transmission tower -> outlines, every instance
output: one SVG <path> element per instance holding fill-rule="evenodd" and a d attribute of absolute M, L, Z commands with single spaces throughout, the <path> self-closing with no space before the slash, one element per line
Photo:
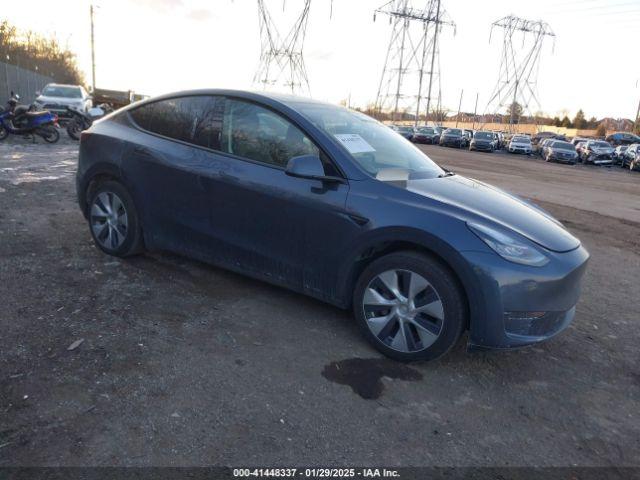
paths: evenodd
<path fill-rule="evenodd" d="M 414 125 L 418 123 L 422 101 L 426 99 L 426 114 L 428 119 L 434 80 L 438 81 L 438 91 L 440 91 L 439 46 L 438 41 L 443 25 L 456 26 L 441 6 L 440 0 L 427 0 L 423 9 L 411 5 L 409 0 L 391 0 L 376 10 L 374 14 L 374 21 L 377 14 L 387 15 L 393 27 L 376 98 L 376 111 L 392 112 L 392 120 L 396 120 L 399 114 L 414 113 Z M 428 77 L 428 94 L 424 95 L 424 78 Z"/>
<path fill-rule="evenodd" d="M 287 34 L 283 38 L 263 0 L 257 0 L 259 16 L 261 47 L 260 63 L 253 80 L 254 84 L 260 85 L 262 89 L 284 89 L 293 94 L 310 95 L 309 83 L 303 56 L 303 49 L 310 8 L 311 0 L 304 0 L 298 3 L 302 6 L 300 13 L 295 19 Z"/>
<path fill-rule="evenodd" d="M 511 15 L 495 21 L 491 26 L 490 39 L 494 28 L 500 28 L 503 33 L 503 41 L 498 79 L 485 109 L 485 114 L 497 114 L 506 111 L 509 115 L 509 131 L 513 131 L 523 113 L 527 113 L 535 119 L 534 111 L 541 110 L 537 92 L 537 79 L 543 43 L 547 37 L 552 37 L 555 43 L 555 36 L 548 24 L 542 21 L 531 21 Z M 514 38 L 517 34 L 521 35 L 522 39 Z"/>

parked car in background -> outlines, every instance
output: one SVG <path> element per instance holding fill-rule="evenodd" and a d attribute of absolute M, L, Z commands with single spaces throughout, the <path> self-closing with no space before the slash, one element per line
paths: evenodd
<path fill-rule="evenodd" d="M 540 132 L 535 135 L 531 138 L 532 145 L 532 149 L 533 153 L 536 153 L 544 157 L 541 144 L 544 140 L 548 139 L 553 140 L 559 140 L 566 141 L 566 137 L 563 135 L 557 134 L 554 132 Z"/>
<path fill-rule="evenodd" d="M 573 165 L 577 162 L 578 156 L 573 145 L 569 142 L 558 140 L 551 140 L 545 147 L 545 152 L 544 159 L 548 162 L 557 161 L 555 162 L 567 163 Z"/>
<path fill-rule="evenodd" d="M 587 164 L 591 163 L 597 165 L 613 164 L 613 156 L 614 148 L 608 143 L 604 141 L 590 140 L 585 144 L 580 153 L 580 158 L 583 163 Z"/>
<path fill-rule="evenodd" d="M 493 133 L 489 131 L 476 131 L 471 141 L 469 146 L 469 150 L 475 150 L 482 151 L 493 152 L 495 148 Z"/>
<path fill-rule="evenodd" d="M 576 144 L 575 149 L 576 153 L 578 154 L 578 158 L 581 158 L 582 152 L 586 146 L 586 145 L 588 141 L 581 141 Z"/>
<path fill-rule="evenodd" d="M 586 142 L 590 140 L 591 139 L 579 137 L 574 137 L 571 141 L 571 143 L 575 146 L 573 147 L 577 146 L 578 143 L 582 142 Z"/>
<path fill-rule="evenodd" d="M 445 129 L 444 127 L 440 126 L 433 126 L 434 130 L 437 135 L 437 140 L 435 137 L 434 139 L 434 143 L 439 143 L 440 139 L 441 136 Z"/>
<path fill-rule="evenodd" d="M 430 360 L 442 356 L 456 344 L 465 330 L 472 348 L 509 348 L 542 342 L 564 330 L 573 320 L 589 255 L 581 243 L 553 217 L 535 205 L 486 184 L 443 170 L 420 150 L 375 120 L 345 108 L 293 96 L 224 90 L 197 90 L 161 96 L 127 106 L 95 124 L 81 136 L 76 182 L 78 203 L 97 248 L 110 256 L 127 257 L 148 250 L 168 250 L 303 293 L 351 311 L 364 336 L 378 351 L 397 360 Z M 237 328 L 253 328 L 239 317 Z"/>
<path fill-rule="evenodd" d="M 434 144 L 439 142 L 440 135 L 436 131 L 433 127 L 424 126 L 416 128 L 414 133 L 412 141 L 415 143 L 430 144 Z"/>
<path fill-rule="evenodd" d="M 50 83 L 45 86 L 41 92 L 36 92 L 37 96 L 34 102 L 38 107 L 56 114 L 60 117 L 67 118 L 71 117 L 67 108 L 68 107 L 83 113 L 87 113 L 92 106 L 92 98 L 82 86 Z"/>
<path fill-rule="evenodd" d="M 633 144 L 629 145 L 621 158 L 621 167 L 626 168 L 637 158 L 640 151 L 640 143 Z"/>
<path fill-rule="evenodd" d="M 626 145 L 630 145 L 636 143 L 640 143 L 640 137 L 631 133 L 627 132 L 617 132 L 607 136 L 605 139 L 609 144 L 615 146 Z"/>
<path fill-rule="evenodd" d="M 408 140 L 412 140 L 414 134 L 414 130 L 413 127 L 404 125 L 393 125 L 392 128 L 399 134 Z"/>
<path fill-rule="evenodd" d="M 544 157 L 546 153 L 545 149 L 546 145 L 547 145 L 555 139 L 552 138 L 544 138 L 538 143 L 537 148 L 533 148 L 535 154 L 536 152 L 540 157 L 544 158 Z"/>
<path fill-rule="evenodd" d="M 631 171 L 640 170 L 640 150 L 637 150 L 635 156 L 631 160 L 629 164 L 629 168 Z"/>
<path fill-rule="evenodd" d="M 453 146 L 458 148 L 462 148 L 465 144 L 465 140 L 461 129 L 450 128 L 445 130 L 444 130 L 440 138 L 439 144 L 442 146 Z"/>
<path fill-rule="evenodd" d="M 508 145 L 508 151 L 511 153 L 523 153 L 529 155 L 532 151 L 531 140 L 529 137 L 520 135 L 514 135 L 511 139 Z"/>
<path fill-rule="evenodd" d="M 463 129 L 463 135 L 465 139 L 465 146 L 468 146 L 473 138 L 474 134 L 473 130 L 467 129 Z"/>
<path fill-rule="evenodd" d="M 496 132 L 491 132 L 493 137 L 493 139 L 494 149 L 498 150 L 502 148 L 501 139 L 500 135 Z"/>
<path fill-rule="evenodd" d="M 628 145 L 620 145 L 615 148 L 613 155 L 613 159 L 615 164 L 621 164 L 623 159 L 624 153 L 628 148 Z"/>

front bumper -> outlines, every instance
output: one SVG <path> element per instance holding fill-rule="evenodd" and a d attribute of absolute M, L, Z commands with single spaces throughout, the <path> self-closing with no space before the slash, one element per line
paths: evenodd
<path fill-rule="evenodd" d="M 473 143 L 469 145 L 471 149 L 481 151 L 491 151 L 493 148 L 491 144 L 489 143 Z"/>
<path fill-rule="evenodd" d="M 532 152 L 531 148 L 524 147 L 510 146 L 508 150 L 509 150 L 510 153 L 520 153 L 529 154 Z"/>
<path fill-rule="evenodd" d="M 440 145 L 446 146 L 450 146 L 450 145 L 459 147 L 463 144 L 462 140 L 458 139 L 454 139 L 442 138 L 440 141 Z"/>
<path fill-rule="evenodd" d="M 549 156 L 551 160 L 564 163 L 576 163 L 578 159 L 577 155 L 574 156 L 570 155 L 564 155 L 555 153 L 551 153 Z"/>
<path fill-rule="evenodd" d="M 581 281 L 590 255 L 582 246 L 570 252 L 560 253 L 545 251 L 551 262 L 542 267 L 530 267 L 509 262 L 491 252 L 463 252 L 463 256 L 470 265 L 479 286 L 481 302 L 474 307 L 480 311 L 472 312 L 469 344 L 472 349 L 501 349 L 514 348 L 537 343 L 547 340 L 565 329 L 573 319 L 580 292 Z"/>

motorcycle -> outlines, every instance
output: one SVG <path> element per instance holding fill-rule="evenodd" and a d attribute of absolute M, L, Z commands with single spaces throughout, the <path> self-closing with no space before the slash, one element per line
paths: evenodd
<path fill-rule="evenodd" d="M 58 116 L 48 111 L 35 111 L 35 106 L 18 105 L 19 95 L 15 94 L 11 91 L 11 97 L 7 103 L 7 109 L 0 108 L 0 141 L 5 140 L 10 134 L 26 136 L 29 135 L 37 135 L 41 137 L 48 143 L 56 143 L 59 139 L 59 133 L 57 128 Z"/>
<path fill-rule="evenodd" d="M 67 107 L 67 110 L 71 118 L 67 125 L 66 129 L 69 136 L 70 137 L 75 140 L 79 140 L 81 132 L 91 127 L 94 121 L 113 111 L 108 104 L 101 104 L 96 107 L 90 108 L 87 113 L 81 112 L 71 107 Z"/>

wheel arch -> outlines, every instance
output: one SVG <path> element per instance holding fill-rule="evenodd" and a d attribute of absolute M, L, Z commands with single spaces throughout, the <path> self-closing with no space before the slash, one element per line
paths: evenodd
<path fill-rule="evenodd" d="M 115 180 L 123 184 L 124 187 L 131 191 L 129 185 L 127 185 L 118 166 L 110 163 L 98 163 L 93 165 L 84 173 L 82 177 L 78 179 L 77 190 L 78 201 L 83 214 L 86 218 L 88 214 L 88 204 L 91 193 L 100 183 L 109 180 Z"/>
<path fill-rule="evenodd" d="M 339 289 L 345 307 L 350 309 L 352 301 L 352 292 L 361 273 L 371 262 L 387 254 L 400 251 L 416 251 L 434 257 L 449 269 L 458 282 L 467 302 L 468 322 L 467 328 L 484 315 L 481 305 L 481 293 L 477 285 L 472 269 L 460 253 L 451 246 L 439 238 L 426 232 L 403 228 L 389 228 L 377 232 L 373 234 L 346 257 L 339 276 L 340 280 Z"/>

